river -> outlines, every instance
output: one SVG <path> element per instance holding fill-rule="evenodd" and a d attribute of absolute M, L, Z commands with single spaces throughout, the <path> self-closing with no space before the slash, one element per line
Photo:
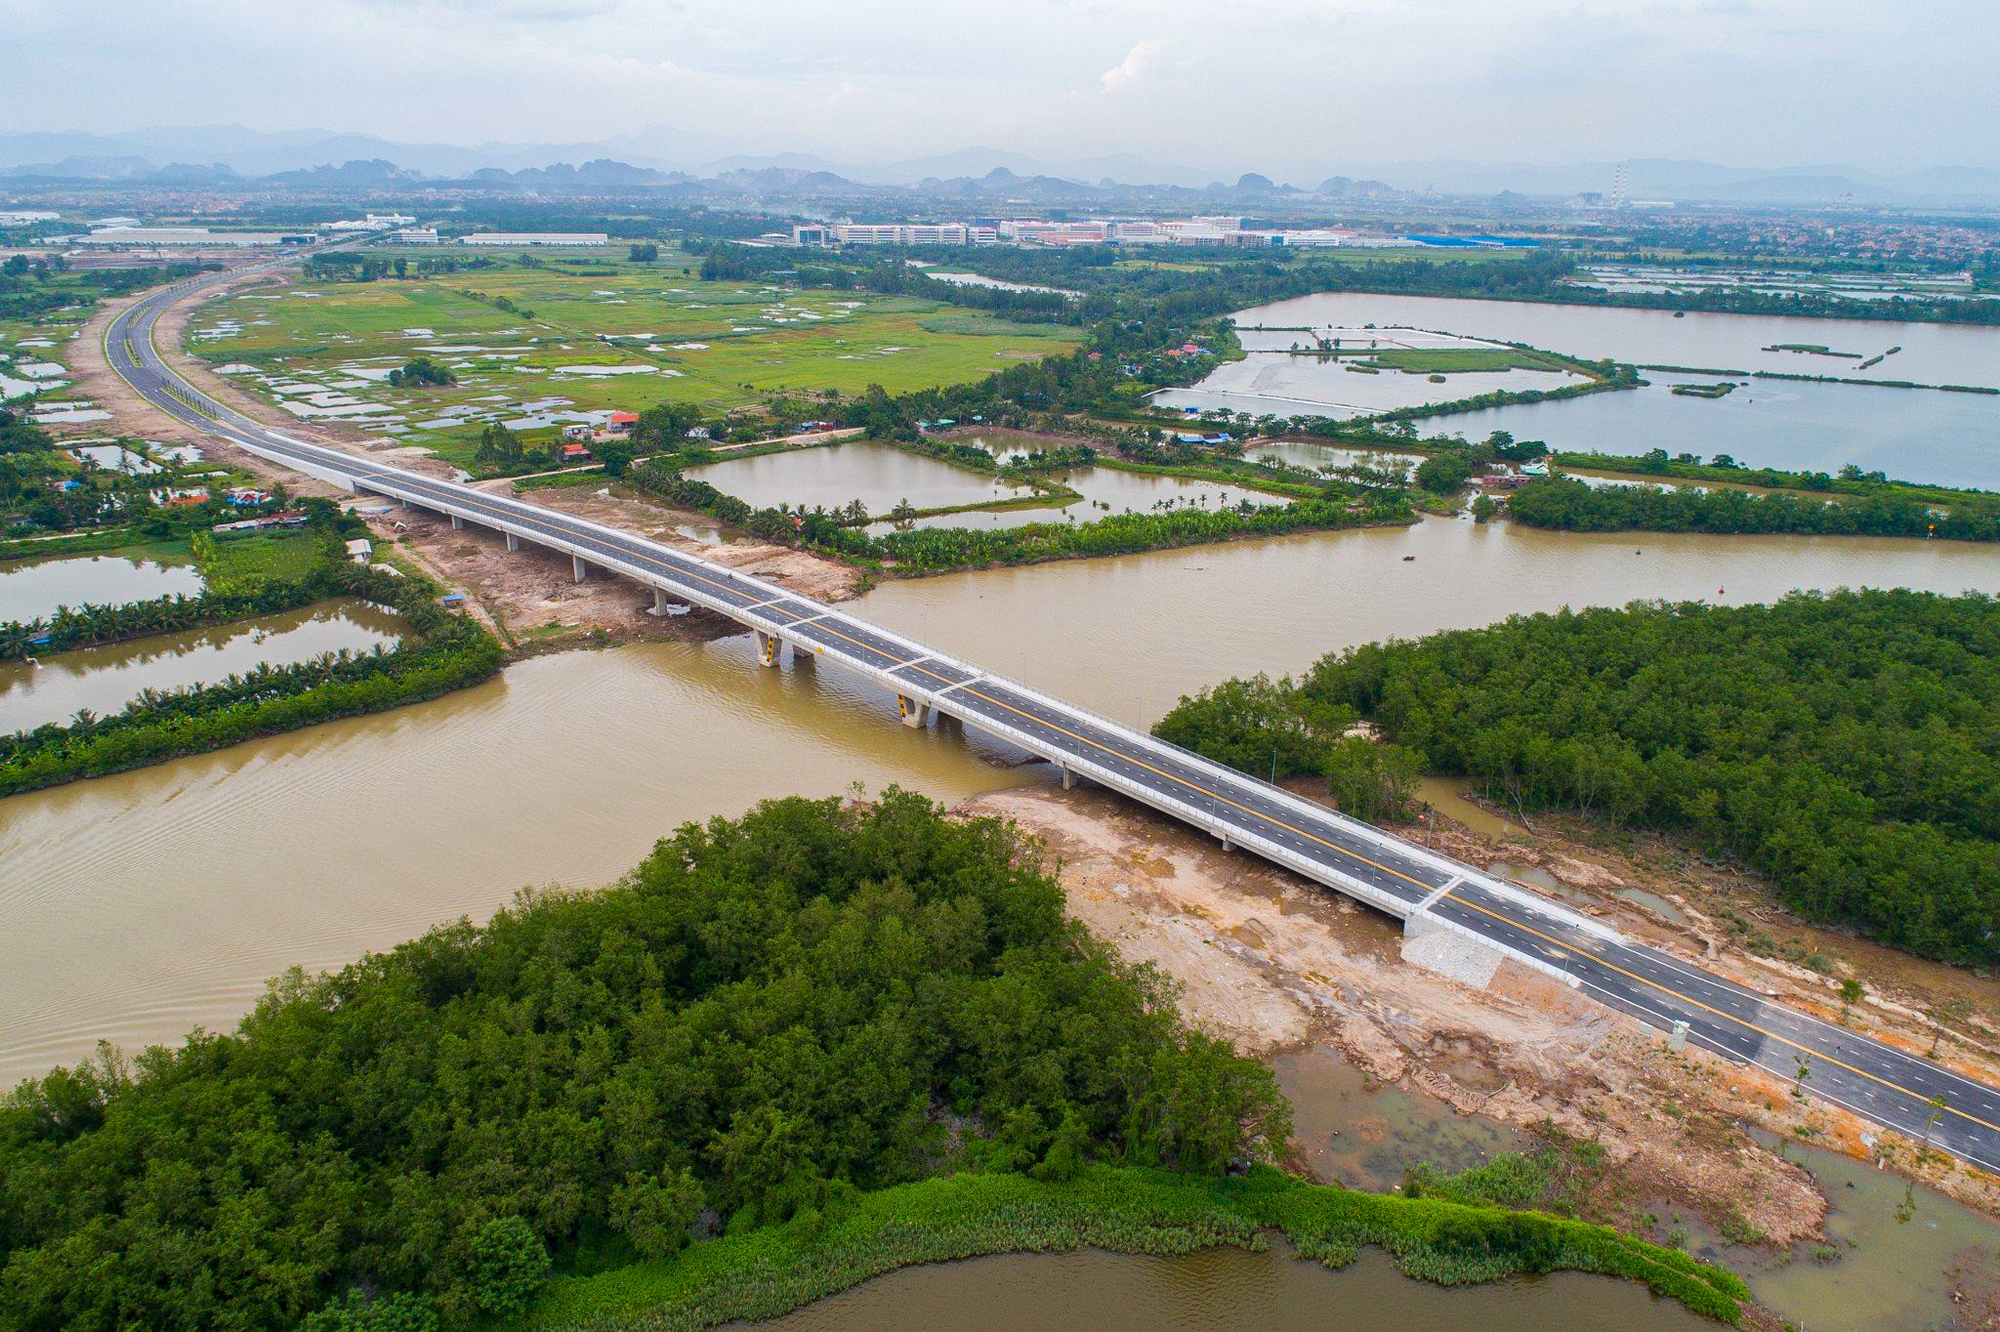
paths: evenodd
<path fill-rule="evenodd" d="M 948 800 L 1040 778 L 1040 769 L 994 767 L 995 750 L 937 729 L 919 732 L 894 724 L 894 699 L 835 670 L 761 670 L 745 638 L 705 646 L 662 644 L 537 658 L 512 666 L 497 680 L 426 704 L 321 726 L 137 771 L 0 800 L 0 1087 L 89 1053 L 99 1036 L 133 1049 L 203 1026 L 226 1030 L 258 998 L 265 980 L 293 964 L 331 968 L 465 914 L 482 919 L 524 886 L 613 882 L 680 822 L 740 812 L 765 796 L 842 794 L 855 781 L 874 791 L 895 782 Z"/>
<path fill-rule="evenodd" d="M 1039 768 L 1003 770 L 949 733 L 896 727 L 893 700 L 837 670 L 760 671 L 740 636 L 711 646 L 657 645 L 538 658 L 510 667 L 498 681 L 438 701 L 0 802 L 0 984 L 0 1084 L 86 1054 L 100 1034 L 127 1045 L 173 1039 L 197 1023 L 227 1027 L 283 966 L 331 967 L 462 914 L 483 917 L 524 885 L 615 880 L 680 820 L 740 812 L 761 797 L 903 783 L 948 800 L 1042 776 Z M 1510 613 L 1654 597 L 1768 600 L 1792 588 L 1870 584 L 2000 592 L 2000 551 L 1979 545 L 1875 539 L 1585 535 L 1431 519 L 1409 528 L 1320 534 L 889 583 L 859 602 L 858 613 L 1135 725 L 1149 725 L 1179 697 L 1231 674 L 1300 671 L 1325 651 L 1381 638 L 1489 623 Z"/>
<path fill-rule="evenodd" d="M 330 968 L 461 915 L 483 918 L 523 886 L 612 882 L 680 821 L 737 813 L 762 797 L 903 784 L 947 801 L 1048 777 L 976 738 L 896 726 L 890 698 L 832 668 L 761 669 L 744 636 L 706 645 L 656 644 L 528 659 L 487 684 L 422 705 L 327 725 L 139 771 L 0 801 L 0 1032 L 0 1085 L 85 1055 L 100 1036 L 131 1048 L 204 1026 L 226 1030 L 285 967 Z M 2000 591 L 2000 551 L 1976 545 L 1887 540 L 1553 534 L 1431 518 L 1411 528 L 1322 534 L 886 584 L 858 603 L 858 612 L 1135 724 L 1149 724 L 1180 695 L 1233 673 L 1299 670 L 1324 651 L 1388 636 L 1487 623 L 1510 613 L 1659 596 L 1749 601 L 1804 587 L 1871 584 Z M 1566 1277 L 1455 1292 L 1404 1282 L 1378 1254 L 1339 1274 L 1272 1256 L 1221 1251 L 1184 1258 L 999 1258 L 895 1274 L 795 1314 L 793 1327 L 935 1326 L 1005 1308 L 1014 1323 L 1092 1320 L 1114 1327 L 1314 1323 L 1346 1315 L 1397 1328 L 1684 1325 L 1682 1312 L 1627 1284 Z M 1293 1060 L 1284 1081 L 1311 1102 L 1298 1121 L 1321 1168 L 1362 1185 L 1389 1182 L 1404 1151 L 1437 1152 L 1462 1165 L 1514 1142 L 1488 1125 L 1426 1123 L 1427 1102 L 1358 1085 L 1340 1070 Z M 1342 1115 L 1382 1118 L 1382 1140 L 1334 1135 Z M 1814 1307 L 1779 1284 L 1811 1275 L 1775 1274 L 1770 1299 Z"/>

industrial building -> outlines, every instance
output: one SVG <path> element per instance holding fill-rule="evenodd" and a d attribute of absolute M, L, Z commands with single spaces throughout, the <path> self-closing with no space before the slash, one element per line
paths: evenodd
<path fill-rule="evenodd" d="M 907 247 L 935 245 L 958 246 L 995 243 L 999 238 L 994 228 L 961 223 L 902 223 L 871 224 L 813 224 L 794 226 L 792 243 L 804 247 L 822 247 L 838 245 L 881 245 Z"/>

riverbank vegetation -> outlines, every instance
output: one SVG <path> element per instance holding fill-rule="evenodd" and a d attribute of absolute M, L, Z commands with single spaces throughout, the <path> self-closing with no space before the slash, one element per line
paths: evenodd
<path fill-rule="evenodd" d="M 423 701 L 491 677 L 502 663 L 502 647 L 474 621 L 437 603 L 438 589 L 426 579 L 350 563 L 341 540 L 357 523 L 324 500 L 307 500 L 312 527 L 301 533 L 216 540 L 198 531 L 191 541 L 206 584 L 199 597 L 176 595 L 143 602 L 61 609 L 45 620 L 0 624 L 0 659 L 15 659 L 253 618 L 344 596 L 370 601 L 398 611 L 405 635 L 393 650 L 359 654 L 345 651 L 288 666 L 264 666 L 223 680 L 170 691 L 147 691 L 117 714 L 101 717 L 83 711 L 69 721 L 0 737 L 0 796 L 151 764 L 325 721 Z"/>
<path fill-rule="evenodd" d="M 1183 701 L 1157 728 L 1161 735 L 1262 776 L 1274 757 L 1283 772 L 1318 772 L 1350 716 L 1369 719 L 1433 771 L 1461 776 L 1525 818 L 1532 809 L 1569 809 L 1612 824 L 1661 828 L 1759 871 L 1793 911 L 1932 958 L 1988 966 L 2000 957 L 2000 859 L 1994 793 L 2000 790 L 2000 727 L 1990 703 L 2000 683 L 2000 604 L 1987 597 L 1867 591 L 1790 596 L 1772 606 L 1653 605 L 1512 618 L 1499 625 L 1359 648 L 1322 658 L 1301 681 L 1230 682 Z"/>
<path fill-rule="evenodd" d="M 556 1283 L 533 1312 L 532 1327 L 587 1329 L 691 1329 L 772 1316 L 898 1267 L 1006 1252 L 1054 1253 L 1085 1248 L 1155 1255 L 1182 1254 L 1222 1245 L 1261 1250 L 1269 1230 L 1285 1235 L 1300 1259 L 1345 1267 L 1367 1246 L 1380 1245 L 1413 1277 L 1452 1285 L 1561 1270 L 1602 1273 L 1636 1280 L 1698 1312 L 1733 1324 L 1749 1292 L 1733 1274 L 1698 1262 L 1683 1252 L 1620 1237 L 1615 1231 L 1555 1216 L 1451 1199 L 1416 1201 L 1309 1184 L 1263 1167 L 1242 1178 L 1211 1179 L 1138 1168 L 1095 1165 L 1066 1180 L 992 1174 L 931 1180 L 864 1195 L 840 1219 L 722 1238 L 693 1246 L 674 1259 Z"/>
<path fill-rule="evenodd" d="M 0 661 L 83 648 L 274 614 L 346 593 L 345 554 L 328 552 L 325 530 L 239 538 L 217 542 L 200 532 L 190 542 L 205 586 L 196 597 L 178 594 L 146 601 L 58 608 L 53 614 L 31 621 L 0 622 Z"/>
<path fill-rule="evenodd" d="M 1015 829 L 996 820 L 952 821 L 922 796 L 891 790 L 870 806 L 792 798 L 676 831 L 616 887 L 595 893 L 528 892 L 482 928 L 463 921 L 325 976 L 283 976 L 232 1035 L 200 1034 L 129 1062 L 111 1053 L 23 1085 L 0 1105 L 0 1320 L 13 1325 L 460 1328 L 526 1319 L 537 1325 L 692 1325 L 775 1312 L 893 1266 L 978 1253 L 1098 1245 L 1168 1253 L 1283 1230 L 1307 1257 L 1341 1264 L 1379 1243 L 1416 1275 L 1451 1282 L 1568 1268 L 1630 1276 L 1718 1318 L 1735 1317 L 1741 1283 L 1684 1255 L 1556 1216 L 1302 1185 L 1261 1164 L 1285 1149 L 1290 1114 L 1269 1070 L 1179 1022 L 1171 989 L 1155 970 L 1131 967 L 1063 915 L 1063 890 Z"/>
<path fill-rule="evenodd" d="M 1864 495 L 1832 499 L 1782 492 L 1755 494 L 1735 489 L 1682 486 L 1660 489 L 1643 485 L 1589 486 L 1573 478 L 1553 477 L 1532 481 L 1511 494 L 1507 509 L 1512 520 L 1538 528 L 1596 532 L 1636 530 L 1722 534 L 1776 533 L 1826 535 L 1894 536 L 1992 542 L 2000 540 L 2000 512 L 1990 508 L 1942 510 L 1896 495 Z"/>

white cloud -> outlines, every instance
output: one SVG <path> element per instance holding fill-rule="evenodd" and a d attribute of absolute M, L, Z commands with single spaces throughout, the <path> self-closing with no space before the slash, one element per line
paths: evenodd
<path fill-rule="evenodd" d="M 1136 43 L 1119 64 L 1103 72 L 1100 83 L 1106 93 L 1118 92 L 1130 86 L 1138 79 L 1145 69 L 1168 45 L 1165 40 L 1149 39 Z"/>
<path fill-rule="evenodd" d="M 1003 5 L 922 5 L 904 0 L 319 0 L 307 5 L 211 0 L 192 6 L 113 0 L 0 0 L 10 57 L 0 57 L 0 130 L 123 131 L 142 126 L 223 124 L 365 132 L 408 142 L 565 144 L 692 167 L 727 153 L 807 152 L 857 166 L 987 144 L 1063 163 L 1123 152 L 1227 180 L 1248 169 L 1304 183 L 1405 155 L 1556 163 L 1636 157 L 1706 157 L 1748 167 L 1836 161 L 1890 172 L 1938 162 L 2000 165 L 2000 62 L 1948 58 L 2000 41 L 2000 7 L 1991 0 L 1923 0 L 1925 24 L 1872 0 L 1428 0 L 1417 23 L 1408 0 L 1312 0 L 1281 6 L 1217 5 L 1214 0 L 1015 0 Z M 1110 105 L 1149 99 L 1146 115 L 1103 115 Z M 1174 97 L 1150 97 L 1171 78 Z"/>

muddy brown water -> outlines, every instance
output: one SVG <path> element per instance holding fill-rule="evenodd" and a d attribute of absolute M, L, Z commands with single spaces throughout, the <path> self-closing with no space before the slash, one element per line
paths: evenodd
<path fill-rule="evenodd" d="M 88 1054 L 100 1036 L 130 1048 L 177 1039 L 196 1024 L 227 1030 L 286 966 L 334 967 L 466 913 L 481 920 L 526 885 L 611 883 L 683 821 L 740 812 L 764 797 L 795 793 L 819 796 L 898 783 L 946 800 L 1042 778 L 1042 768 L 995 767 L 996 749 L 939 728 L 920 733 L 895 724 L 894 699 L 835 670 L 761 670 L 745 639 L 706 645 L 656 644 L 538 658 L 512 666 L 499 679 L 427 704 L 321 726 L 151 768 L 0 800 L 0 1087 Z"/>
<path fill-rule="evenodd" d="M 737 1325 L 784 1332 L 985 1332 L 989 1329 L 1084 1328 L 1116 1332 L 1204 1332 L 1267 1327 L 1359 1327 L 1414 1332 L 1460 1332 L 1467 1327 L 1512 1332 L 1714 1328 L 1712 1324 L 1632 1283 L 1565 1273 L 1454 1289 L 1411 1282 L 1380 1251 L 1367 1251 L 1349 1268 L 1335 1270 L 1290 1256 L 1281 1241 L 1263 1253 L 1224 1247 L 1176 1257 L 1132 1256 L 1093 1251 L 1056 1255 L 1005 1255 L 896 1271 L 772 1321 Z"/>
<path fill-rule="evenodd" d="M 976 738 L 895 726 L 893 700 L 831 667 L 761 671 L 743 637 L 706 645 L 656 644 L 530 659 L 486 685 L 423 704 L 0 803 L 0 1085 L 85 1055 L 100 1036 L 130 1047 L 231 1024 L 285 966 L 333 967 L 463 914 L 482 919 L 524 885 L 612 882 L 680 821 L 739 812 L 762 797 L 905 784 L 946 800 L 1047 777 Z M 1410 529 L 1327 534 L 888 584 L 859 603 L 860 613 L 1128 722 L 1147 725 L 1184 693 L 1234 673 L 1299 671 L 1324 651 L 1389 636 L 1488 623 L 1513 613 L 1654 597 L 1765 600 L 1793 588 L 1876 584 L 2000 592 L 2000 550 L 1943 543 L 1822 539 L 1576 536 L 1432 519 Z M 929 1328 L 952 1309 L 1032 1323 L 1031 1291 L 1070 1291 L 1046 1307 L 1072 1315 L 1092 1289 L 1122 1292 L 1093 1317 L 1110 1327 L 1128 1310 L 1155 1311 L 1146 1327 L 1320 1320 L 1342 1309 L 1401 1327 L 1542 1325 L 1553 1314 L 1571 1326 L 1659 1325 L 1682 1312 L 1621 1284 L 1578 1279 L 1443 1292 L 1405 1282 L 1372 1258 L 1343 1274 L 1228 1251 L 1172 1261 L 1109 1257 L 1002 1259 L 898 1274 L 805 1311 L 799 1318 L 886 1317 L 870 1292 L 889 1290 Z M 1217 1309 L 1215 1324 L 1163 1322 L 1180 1306 Z M 1450 1147 L 1437 1132 L 1412 1127 L 1421 1146 Z M 1415 1126 L 1418 1110 L 1399 1104 L 1389 1120 Z M 1356 1114 L 1388 1104 L 1363 1090 Z"/>
<path fill-rule="evenodd" d="M 1039 769 L 996 769 L 985 750 L 940 729 L 918 734 L 893 724 L 893 701 L 836 669 L 759 671 L 742 637 L 707 646 L 659 645 L 533 659 L 479 688 L 434 702 L 0 803 L 0 1030 L 0 1083 L 85 1055 L 100 1034 L 127 1045 L 176 1038 L 197 1023 L 226 1027 L 256 998 L 265 978 L 292 963 L 331 967 L 465 913 L 480 919 L 525 884 L 610 882 L 681 819 L 739 812 L 762 797 L 902 782 L 948 800 L 1042 776 Z M 1439 519 L 1403 529 L 1313 535 L 886 584 L 857 603 L 859 613 L 1132 724 L 1148 725 L 1184 694 L 1231 674 L 1298 671 L 1326 650 L 1389 636 L 1488 623 L 1509 613 L 1648 597 L 1771 598 L 1794 586 L 1891 585 L 2000 591 L 2000 550 L 1964 544 L 1830 539 L 1610 537 L 1539 533 Z"/>
<path fill-rule="evenodd" d="M 1149 725 L 1180 698 L 1229 675 L 1299 672 L 1330 650 L 1388 638 L 1492 623 L 1510 614 L 1650 599 L 1703 600 L 1727 604 L 1772 600 L 1797 587 L 1904 586 L 1945 592 L 2000 591 L 2000 547 L 1916 540 L 1553 533 L 1459 519 L 1428 519 L 1411 527 L 1296 536 L 1106 559 L 1009 568 L 887 584 L 868 595 L 859 611 L 881 623 L 1127 723 Z"/>
<path fill-rule="evenodd" d="M 89 555 L 0 563 L 0 621 L 44 619 L 61 606 L 110 605 L 174 595 L 199 596 L 205 583 L 189 557 L 161 552 L 146 556 L 115 554 Z M 58 543 L 47 543 L 52 551 Z"/>
<path fill-rule="evenodd" d="M 1528 1151 L 1533 1145 L 1526 1136 L 1494 1120 L 1462 1114 L 1441 1099 L 1383 1084 L 1342 1060 L 1334 1050 L 1321 1046 L 1276 1056 L 1271 1062 L 1280 1086 L 1294 1107 L 1294 1139 L 1318 1180 L 1374 1192 L 1386 1192 L 1400 1185 L 1410 1164 L 1423 1161 L 1453 1173 L 1485 1164 L 1498 1154 Z"/>
<path fill-rule="evenodd" d="M 31 729 L 52 722 L 64 722 L 83 708 L 102 716 L 118 713 L 144 690 L 171 690 L 220 681 L 232 674 L 246 673 L 261 664 L 283 667 L 342 650 L 358 653 L 394 646 L 400 636 L 399 616 L 359 600 L 338 600 L 254 619 L 41 657 L 37 663 L 0 662 L 0 732 Z"/>

